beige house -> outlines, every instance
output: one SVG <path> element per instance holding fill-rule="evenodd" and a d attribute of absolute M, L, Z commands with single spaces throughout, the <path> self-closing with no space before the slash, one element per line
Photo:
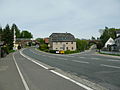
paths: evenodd
<path fill-rule="evenodd" d="M 70 33 L 52 33 L 49 37 L 49 44 L 50 50 L 60 50 L 58 51 L 62 50 L 67 51 L 65 50 L 75 51 L 76 50 L 76 46 L 75 37 Z"/>

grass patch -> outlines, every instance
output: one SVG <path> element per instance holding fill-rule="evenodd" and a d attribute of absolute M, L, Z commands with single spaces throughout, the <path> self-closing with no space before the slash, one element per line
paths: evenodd
<path fill-rule="evenodd" d="M 98 54 L 101 54 L 114 56 L 120 56 L 120 54 L 108 54 L 106 53 L 98 52 Z"/>
<path fill-rule="evenodd" d="M 15 52 L 15 50 L 10 50 L 9 53 Z"/>

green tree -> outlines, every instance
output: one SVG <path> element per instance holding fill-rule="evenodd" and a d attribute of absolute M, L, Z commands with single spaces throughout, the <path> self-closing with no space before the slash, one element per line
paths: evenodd
<path fill-rule="evenodd" d="M 96 40 L 95 37 L 94 38 L 92 35 L 91 40 Z"/>
<path fill-rule="evenodd" d="M 25 30 L 26 31 L 22 31 L 21 34 L 21 36 L 19 37 L 24 38 L 33 38 L 33 35 L 29 32 Z"/>
<path fill-rule="evenodd" d="M 39 44 L 45 44 L 45 40 L 44 42 L 43 38 L 39 38 L 35 39 L 39 42 L 41 43 Z"/>
<path fill-rule="evenodd" d="M 16 32 L 16 38 L 20 38 L 21 34 L 19 29 L 18 28 L 16 24 L 13 24 L 11 28 L 11 29 L 14 34 L 14 29 Z"/>
<path fill-rule="evenodd" d="M 2 39 L 2 27 L 0 27 L 0 42 Z"/>
<path fill-rule="evenodd" d="M 0 27 L 0 34 L 2 34 L 2 27 Z"/>
<path fill-rule="evenodd" d="M 12 50 L 13 46 L 13 33 L 8 24 L 7 24 L 5 28 L 3 30 L 2 37 L 2 41 L 4 41 L 7 46 L 9 50 Z"/>
<path fill-rule="evenodd" d="M 88 47 L 88 42 L 89 41 L 85 40 L 76 39 L 76 44 L 78 52 L 79 51 L 83 51 L 87 49 Z"/>
<path fill-rule="evenodd" d="M 97 49 L 99 50 L 100 53 L 100 49 L 101 50 L 103 46 L 102 42 L 99 42 L 95 45 L 97 45 Z"/>
<path fill-rule="evenodd" d="M 48 49 L 48 48 L 47 44 L 41 44 L 39 48 L 39 49 L 44 51 Z"/>
<path fill-rule="evenodd" d="M 100 39 L 103 44 L 104 45 L 111 36 L 114 40 L 116 37 L 116 32 L 114 31 L 120 30 L 120 29 L 111 28 L 105 27 L 105 30 L 104 28 L 102 35 L 101 33 Z"/>

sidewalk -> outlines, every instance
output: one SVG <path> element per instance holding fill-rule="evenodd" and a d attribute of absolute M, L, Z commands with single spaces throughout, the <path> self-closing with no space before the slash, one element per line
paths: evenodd
<path fill-rule="evenodd" d="M 14 62 L 13 59 L 12 53 L 7 56 L 3 58 L 0 58 L 0 90 L 25 90 L 24 86 L 22 82 L 18 72 Z"/>

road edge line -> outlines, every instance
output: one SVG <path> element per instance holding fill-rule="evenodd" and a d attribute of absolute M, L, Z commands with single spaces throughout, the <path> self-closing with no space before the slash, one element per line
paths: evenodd
<path fill-rule="evenodd" d="M 85 85 L 74 80 L 64 75 L 57 72 L 53 70 L 51 70 L 49 71 L 65 79 L 70 81 L 79 86 L 87 90 L 95 90 Z M 28 56 L 24 55 L 22 52 L 24 49 L 20 51 L 20 54 L 24 57 L 36 64 L 42 67 L 47 70 L 48 68 L 45 66 L 37 62 Z"/>
<path fill-rule="evenodd" d="M 30 90 L 27 83 L 24 78 L 22 74 L 18 65 L 14 56 L 15 53 L 13 53 L 13 59 L 17 69 L 22 81 L 24 86 L 26 90 Z"/>

